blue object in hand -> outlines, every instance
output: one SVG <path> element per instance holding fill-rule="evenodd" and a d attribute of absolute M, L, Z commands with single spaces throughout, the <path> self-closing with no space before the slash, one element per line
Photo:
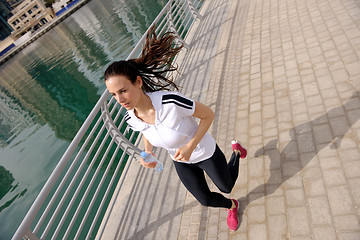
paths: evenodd
<path fill-rule="evenodd" d="M 144 162 L 148 163 L 152 162 L 156 162 L 157 163 L 155 167 L 153 168 L 155 171 L 159 171 L 159 172 L 163 170 L 163 164 L 160 162 L 159 162 L 157 158 L 156 158 L 151 154 L 147 153 L 144 151 L 142 151 L 141 154 L 140 154 L 144 161 Z"/>

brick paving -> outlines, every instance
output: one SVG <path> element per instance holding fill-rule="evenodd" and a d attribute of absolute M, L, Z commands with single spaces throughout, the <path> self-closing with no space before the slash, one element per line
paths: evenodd
<path fill-rule="evenodd" d="M 226 224 L 227 213 L 224 209 L 204 208 L 183 188 L 177 177 L 172 165 L 164 152 L 159 154 L 166 163 L 164 172 L 157 176 L 154 172 L 145 171 L 135 163 L 131 168 L 125 184 L 128 188 L 119 199 L 120 208 L 114 210 L 113 227 L 106 233 L 117 233 L 103 239 L 225 239 L 260 240 L 265 239 L 360 240 L 360 48 L 360 2 L 356 0 L 206 0 L 201 11 L 202 18 L 192 33 L 191 48 L 179 55 L 180 71 L 184 74 L 177 78 L 184 93 L 209 105 L 217 114 L 210 131 L 228 158 L 231 153 L 230 139 L 239 139 L 248 149 L 248 157 L 241 162 L 240 175 L 230 196 L 239 200 L 241 204 L 241 224 L 237 232 L 230 234 Z M 210 188 L 217 190 L 209 180 Z M 150 198 L 151 204 L 145 203 Z M 156 190 L 149 189 L 155 185 Z"/>

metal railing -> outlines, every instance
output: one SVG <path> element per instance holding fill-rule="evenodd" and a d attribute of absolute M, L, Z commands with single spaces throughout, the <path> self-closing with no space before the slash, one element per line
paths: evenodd
<path fill-rule="evenodd" d="M 123 117 L 126 111 L 120 104 L 116 102 L 106 90 L 102 95 L 60 160 L 14 235 L 12 240 L 23 239 L 94 239 L 98 231 L 104 231 L 100 229 L 101 220 L 107 218 L 106 211 L 107 207 L 112 205 L 111 198 L 115 192 L 121 191 L 121 186 L 131 162 L 140 151 L 139 146 L 141 135 L 129 129 Z M 202 0 L 170 0 L 149 27 L 156 25 L 156 33 L 161 34 L 170 30 L 179 36 L 179 40 L 187 49 L 190 45 L 185 41 L 188 31 L 196 18 L 201 18 L 198 11 L 202 5 Z M 146 39 L 146 32 L 129 55 L 127 59 L 136 58 L 140 53 Z"/>

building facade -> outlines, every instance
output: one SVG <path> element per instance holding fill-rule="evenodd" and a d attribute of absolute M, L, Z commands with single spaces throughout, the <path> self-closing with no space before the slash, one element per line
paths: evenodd
<path fill-rule="evenodd" d="M 44 25 L 52 20 L 54 16 L 51 11 L 47 9 L 41 0 L 24 0 L 24 1 L 15 8 L 14 8 L 12 12 L 13 16 L 8 20 L 9 25 L 15 30 L 12 32 L 11 37 L 15 40 L 19 38 L 28 32 L 33 32 L 39 29 Z"/>
<path fill-rule="evenodd" d="M 7 21 L 12 15 L 11 10 L 12 10 L 10 5 L 7 1 L 3 0 L 0 0 L 0 41 L 1 41 L 7 38 L 11 33 L 12 29 L 8 23 Z"/>
<path fill-rule="evenodd" d="M 8 2 L 11 6 L 13 8 L 17 7 L 20 3 L 21 5 L 21 2 L 25 1 L 23 0 L 6 0 L 6 2 Z"/>

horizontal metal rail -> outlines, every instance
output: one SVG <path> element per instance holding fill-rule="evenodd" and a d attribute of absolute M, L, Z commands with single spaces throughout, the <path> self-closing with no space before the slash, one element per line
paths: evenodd
<path fill-rule="evenodd" d="M 129 129 L 123 117 L 126 111 L 120 104 L 116 102 L 106 90 L 100 98 L 85 121 L 60 160 L 17 230 L 12 239 L 94 239 L 97 232 L 105 231 L 100 226 L 101 221 L 109 218 L 106 212 L 107 208 L 112 209 L 114 203 L 110 199 L 121 191 L 121 186 L 131 162 L 138 156 L 140 151 L 139 146 L 141 135 Z M 196 18 L 201 18 L 198 12 L 202 4 L 202 0 L 170 0 L 149 27 L 156 25 L 156 33 L 160 35 L 168 30 L 174 33 L 179 37 L 179 42 L 189 49 L 190 44 L 185 41 L 189 29 Z M 126 59 L 137 58 L 146 40 L 146 33 L 145 33 Z"/>

